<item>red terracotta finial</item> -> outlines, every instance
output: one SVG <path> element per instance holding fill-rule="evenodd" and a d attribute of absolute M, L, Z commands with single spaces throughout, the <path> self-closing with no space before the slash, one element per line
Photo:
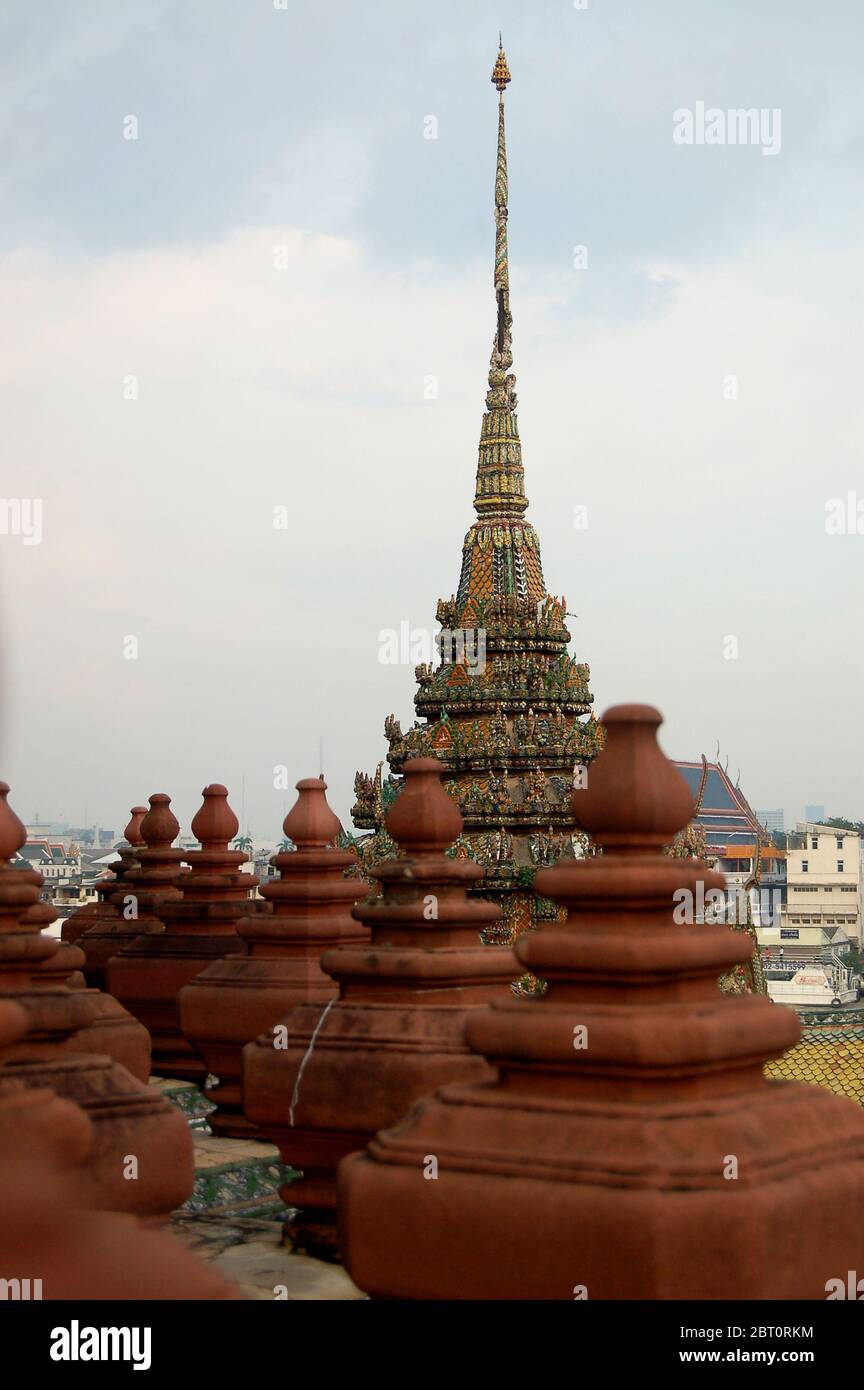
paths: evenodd
<path fill-rule="evenodd" d="M 8 803 L 7 799 L 10 788 L 6 782 L 0 782 L 0 860 L 11 860 L 26 841 L 27 835 L 25 827 Z"/>
<path fill-rule="evenodd" d="M 418 758 L 407 761 L 403 768 L 405 781 L 386 817 L 385 824 L 388 832 L 407 855 L 441 853 L 452 844 L 462 830 L 463 820 L 457 804 L 444 790 L 441 780 L 442 764 L 437 758 Z"/>
<path fill-rule="evenodd" d="M 823 1299 L 835 1272 L 862 1268 L 864 1234 L 843 1216 L 864 1186 L 864 1120 L 859 1109 L 819 1086 L 767 1081 L 762 1066 L 797 1041 L 800 1025 L 793 1011 L 756 994 L 723 994 L 716 982 L 732 963 L 746 961 L 750 942 L 720 921 L 704 920 L 699 905 L 706 890 L 724 890 L 725 879 L 700 862 L 660 852 L 690 811 L 689 791 L 655 744 L 659 714 L 645 706 L 621 706 L 605 715 L 607 743 L 590 767 L 582 817 L 605 852 L 537 871 L 533 889 L 566 909 L 566 918 L 520 936 L 515 952 L 524 966 L 548 982 L 545 995 L 531 1003 L 500 997 L 465 1021 L 468 1045 L 495 1065 L 497 1080 L 438 1087 L 395 1126 L 343 1161 L 339 1176 L 341 1246 L 346 1268 L 359 1287 L 379 1298 L 424 1299 L 625 1299 Z M 436 1156 L 436 1183 L 417 1182 L 416 1175 L 430 1154 Z M 313 1055 L 328 1038 L 323 1027 Z"/>
<path fill-rule="evenodd" d="M 458 807 L 442 786 L 443 763 L 434 758 L 405 761 L 405 781 L 386 817 L 386 828 L 402 853 L 374 865 L 382 896 L 357 902 L 352 915 L 370 929 L 369 940 L 340 943 L 322 954 L 320 968 L 338 984 L 340 996 L 323 1011 L 320 1003 L 308 999 L 298 1003 L 284 1021 L 285 1039 L 275 1048 L 272 1034 L 245 1048 L 242 1098 L 247 1116 L 279 1144 L 284 1162 L 303 1172 L 297 1186 L 282 1189 L 283 1198 L 300 1210 L 289 1218 L 286 1233 L 297 1247 L 331 1256 L 338 1245 L 336 1229 L 336 1170 L 339 1160 L 382 1126 L 399 1121 L 413 1102 L 447 1081 L 490 1080 L 493 1069 L 465 1043 L 466 1017 L 496 997 L 508 999 L 516 962 L 509 947 L 483 944 L 483 935 L 501 924 L 500 907 L 469 892 L 483 880 L 483 869 L 473 860 L 445 854 L 464 824 Z M 313 890 L 320 901 L 331 889 L 324 883 Z M 318 850 L 319 858 L 332 859 L 334 852 Z"/>
<path fill-rule="evenodd" d="M 110 864 L 110 872 L 94 886 L 99 900 L 87 903 L 70 914 L 63 922 L 61 928 L 61 939 L 68 943 L 76 943 L 86 934 L 102 925 L 115 924 L 119 913 L 110 898 L 131 870 L 139 864 L 137 851 L 144 848 L 144 842 L 140 829 L 141 823 L 147 813 L 147 807 L 135 805 L 131 810 L 131 818 L 123 833 L 124 841 L 115 847 L 116 856 Z M 81 943 L 85 953 L 88 974 L 94 970 L 93 942 Z M 105 983 L 97 965 L 90 984 Z"/>
<path fill-rule="evenodd" d="M 179 823 L 170 808 L 171 797 L 162 793 L 157 793 L 149 797 L 150 808 L 140 822 L 140 833 L 148 849 L 169 848 L 179 833 Z"/>
<path fill-rule="evenodd" d="M 129 845 L 136 846 L 144 845 L 144 841 L 141 831 L 141 824 L 147 813 L 147 807 L 138 805 L 131 808 L 131 818 L 124 831 L 124 837 Z"/>
<path fill-rule="evenodd" d="M 692 817 L 693 800 L 687 783 L 659 748 L 656 735 L 663 718 L 654 707 L 638 704 L 622 704 L 609 709 L 601 718 L 607 732 L 604 753 L 589 769 L 586 787 L 574 789 L 571 800 L 576 820 L 607 853 L 634 854 L 659 852 Z"/>
<path fill-rule="evenodd" d="M 239 821 L 228 803 L 226 786 L 214 782 L 203 789 L 203 803 L 190 824 L 201 848 L 166 848 L 167 838 L 154 848 L 147 831 L 152 810 L 141 825 L 148 847 L 137 852 L 141 868 L 130 875 L 120 890 L 135 896 L 142 929 L 110 957 L 105 970 L 111 991 L 146 1027 L 151 1035 L 153 1067 L 161 1075 L 197 1083 L 205 1081 L 208 1069 L 181 1031 L 177 998 L 183 987 L 211 963 L 242 949 L 243 944 L 235 929 L 237 920 L 253 912 L 269 910 L 264 900 L 250 901 L 259 879 L 241 868 L 248 858 L 244 849 L 227 847 L 239 828 Z M 157 808 L 163 818 L 170 815 L 172 837 L 178 826 L 165 805 Z M 111 900 L 119 906 L 119 893 Z"/>
<path fill-rule="evenodd" d="M 341 830 L 341 823 L 331 809 L 326 798 L 327 783 L 322 778 L 307 778 L 299 781 L 296 785 L 299 797 L 284 819 L 283 831 L 301 851 L 317 848 L 324 848 L 332 843 Z"/>
<path fill-rule="evenodd" d="M 85 972 L 89 985 L 107 989 L 107 964 L 122 948 L 146 932 L 162 932 L 165 926 L 156 915 L 158 906 L 166 897 L 179 898 L 181 894 L 174 881 L 181 875 L 185 851 L 173 847 L 180 825 L 170 809 L 170 797 L 163 793 L 154 793 L 150 798 L 150 809 L 139 817 L 142 807 L 133 807 L 132 818 L 125 832 L 129 844 L 118 849 L 118 860 L 112 866 L 115 877 L 96 887 L 103 900 L 88 918 L 86 907 L 69 919 L 72 929 L 64 932 L 64 939 L 79 941 L 86 958 Z M 135 912 L 129 912 L 134 902 Z"/>
<path fill-rule="evenodd" d="M 47 1086 L 66 1100 L 76 1102 L 93 1123 L 93 1147 L 78 1175 L 78 1190 L 88 1205 L 131 1212 L 146 1218 L 162 1219 L 191 1193 L 194 1175 L 192 1144 L 185 1118 L 144 1080 L 149 1074 L 149 1037 L 115 1002 L 95 989 L 79 987 L 74 975 L 82 954 L 79 947 L 61 943 L 39 930 L 57 917 L 54 907 L 40 900 L 43 876 L 33 870 L 0 861 L 0 1000 L 20 1006 L 28 1016 L 29 1031 L 4 1046 L 1 1088 Z M 6 802 L 7 787 L 0 783 L 0 855 L 8 855 L 24 841 L 23 827 Z M 124 1175 L 125 1155 L 136 1154 L 140 1163 L 140 1181 L 127 1182 Z"/>
<path fill-rule="evenodd" d="M 191 822 L 191 830 L 203 847 L 208 850 L 226 849 L 229 841 L 238 833 L 239 821 L 227 801 L 228 791 L 224 785 L 213 783 L 202 790 L 203 804 Z"/>
<path fill-rule="evenodd" d="M 283 821 L 283 830 L 295 847 L 278 851 L 269 862 L 279 873 L 262 884 L 260 899 L 247 899 L 235 927 L 244 951 L 227 955 L 200 971 L 177 994 L 182 1033 L 204 1060 L 211 1078 L 204 1092 L 218 1107 L 207 1118 L 214 1134 L 244 1137 L 264 1134 L 243 1114 L 241 1080 L 243 1048 L 271 1029 L 297 1004 L 311 1004 L 317 1014 L 334 1000 L 338 989 L 319 963 L 323 951 L 347 943 L 367 945 L 369 932 L 351 916 L 350 907 L 366 890 L 362 880 L 344 875 L 357 862 L 352 854 L 333 845 L 341 824 L 326 801 L 326 782 L 321 778 L 304 778 L 297 783 L 298 798 Z M 272 1036 L 264 1036 L 263 1049 L 272 1054 Z M 282 1119 L 284 1095 L 275 1101 L 277 1113 Z"/>

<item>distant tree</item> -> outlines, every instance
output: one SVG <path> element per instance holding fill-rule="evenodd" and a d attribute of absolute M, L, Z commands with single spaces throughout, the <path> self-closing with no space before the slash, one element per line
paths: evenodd
<path fill-rule="evenodd" d="M 278 848 L 278 853 L 284 853 L 293 851 L 295 848 L 294 842 L 288 837 L 284 837 L 279 843 Z"/>
<path fill-rule="evenodd" d="M 862 973 L 862 957 L 860 949 L 852 943 L 846 955 L 846 963 L 853 973 L 858 974 Z"/>
<path fill-rule="evenodd" d="M 860 835 L 864 835 L 864 822 L 860 821 L 854 821 L 841 817 L 834 817 L 822 821 L 821 823 L 834 828 L 857 832 Z"/>
<path fill-rule="evenodd" d="M 253 848 L 253 842 L 249 836 L 241 836 L 236 838 L 233 844 L 234 851 L 241 851 L 248 854 L 252 852 Z"/>

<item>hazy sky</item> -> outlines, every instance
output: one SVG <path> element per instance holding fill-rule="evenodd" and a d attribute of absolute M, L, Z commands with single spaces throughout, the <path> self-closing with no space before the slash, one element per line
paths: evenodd
<path fill-rule="evenodd" d="M 752 805 L 864 817 L 861 721 L 864 535 L 826 533 L 826 502 L 864 493 L 862 9 L 858 0 L 689 0 L 502 3 L 274 0 L 5 0 L 0 23 L 0 384 L 3 426 L 2 497 L 42 500 L 42 543 L 0 533 L 3 771 L 19 814 L 122 827 L 130 805 L 164 789 L 187 826 L 207 781 L 225 781 L 250 833 L 275 838 L 293 794 L 274 786 L 274 768 L 287 767 L 290 781 L 319 772 L 319 739 L 333 806 L 347 821 L 354 772 L 384 757 L 383 718 L 391 711 L 411 725 L 415 662 L 380 664 L 382 628 L 433 628 L 436 599 L 455 591 L 471 500 L 491 334 L 495 96 L 489 77 L 501 28 L 514 80 L 507 94 L 512 312 L 526 483 L 550 592 L 568 596 L 576 655 L 590 663 L 597 710 L 631 698 L 657 704 L 667 718 L 662 740 L 671 756 L 726 755 Z M 675 143 L 675 111 L 763 108 L 780 146 Z M 587 529 L 573 527 L 575 507 L 587 507 Z"/>

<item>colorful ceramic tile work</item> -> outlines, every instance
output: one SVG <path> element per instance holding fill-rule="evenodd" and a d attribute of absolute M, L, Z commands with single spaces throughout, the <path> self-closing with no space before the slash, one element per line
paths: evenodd
<path fill-rule="evenodd" d="M 214 1104 L 208 1100 L 197 1086 L 190 1082 L 152 1078 L 151 1085 L 157 1086 L 163 1095 L 185 1115 L 192 1130 L 209 1134 L 208 1116 L 215 1108 Z"/>
<path fill-rule="evenodd" d="M 780 1058 L 766 1065 L 764 1074 L 773 1078 L 803 1082 L 824 1087 L 864 1107 L 864 1016 L 859 1012 L 844 1012 L 841 1016 L 833 1015 L 824 1022 L 804 1024 L 800 1041 Z"/>
<path fill-rule="evenodd" d="M 195 1150 L 195 1172 L 193 1193 L 179 1211 L 187 1216 L 240 1216 L 262 1218 L 284 1216 L 284 1204 L 279 1195 L 279 1187 L 291 1181 L 297 1175 L 281 1163 L 278 1150 L 274 1145 L 249 1140 L 225 1139 L 211 1134 L 206 1117 L 216 1108 L 193 1083 L 175 1080 L 153 1079 L 150 1084 L 185 1115 L 194 1134 Z"/>
<path fill-rule="evenodd" d="M 546 593 L 538 537 L 524 515 L 527 508 L 513 373 L 507 242 L 508 192 L 503 93 L 511 76 L 502 50 L 491 78 L 500 94 L 495 189 L 495 291 L 497 312 L 480 440 L 474 503 L 477 518 L 465 536 L 457 594 L 438 603 L 440 664 L 417 666 L 416 722 L 405 734 L 393 714 L 385 722 L 391 780 L 357 773 L 353 817 L 357 828 L 375 833 L 358 847 L 368 868 L 390 852 L 382 825 L 387 802 L 407 758 L 433 755 L 445 764 L 449 792 L 457 799 L 466 824 L 455 851 L 476 860 L 487 872 L 477 892 L 500 903 L 504 922 L 489 938 L 510 943 L 524 930 L 557 917 L 558 909 L 530 891 L 535 869 L 572 854 L 575 823 L 569 801 L 575 768 L 587 765 L 601 746 L 601 735 L 592 711 L 588 666 L 569 655 L 566 600 Z"/>
<path fill-rule="evenodd" d="M 279 1196 L 279 1187 L 296 1176 L 282 1164 L 276 1146 L 247 1140 L 226 1139 L 202 1135 L 196 1141 L 194 1190 L 181 1210 L 190 1214 L 253 1216 L 259 1217 L 284 1215 L 284 1205 Z"/>

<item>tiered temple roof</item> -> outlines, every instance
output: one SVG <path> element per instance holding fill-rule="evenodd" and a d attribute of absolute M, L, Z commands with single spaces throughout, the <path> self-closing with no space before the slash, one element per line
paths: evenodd
<path fill-rule="evenodd" d="M 527 506 L 514 386 L 507 236 L 508 202 L 504 91 L 511 77 L 501 49 L 491 78 L 499 94 L 497 158 L 495 181 L 495 291 L 497 312 L 480 440 L 474 502 L 476 518 L 464 538 L 460 578 L 455 596 L 438 602 L 440 663 L 417 666 L 416 723 L 405 734 L 393 714 L 385 722 L 391 775 L 398 779 L 406 759 L 434 755 L 445 764 L 448 790 L 458 801 L 466 826 L 455 851 L 479 862 L 486 872 L 477 891 L 500 902 L 504 922 L 489 933 L 491 939 L 510 943 L 525 929 L 557 917 L 559 910 L 530 892 L 534 870 L 573 853 L 574 822 L 569 801 L 575 766 L 587 764 L 602 744 L 593 714 L 588 666 L 569 655 L 566 600 L 546 593 L 538 536 L 525 516 Z M 361 849 L 371 861 L 390 852 L 382 829 L 388 789 L 376 778 L 357 773 L 353 817 L 358 829 L 377 832 Z"/>
<path fill-rule="evenodd" d="M 760 825 L 739 787 L 731 782 L 725 768 L 718 763 L 709 763 L 704 754 L 699 762 L 673 760 L 673 765 L 683 777 L 693 798 L 693 813 L 689 822 L 672 847 L 672 855 L 691 856 L 722 869 L 724 860 L 748 860 L 753 865 L 743 886 L 747 919 L 740 920 L 737 909 L 729 923 L 734 929 L 744 931 L 752 942 L 753 954 L 750 960 L 736 966 L 720 978 L 720 986 L 724 991 L 733 993 L 752 992 L 767 995 L 767 988 L 755 928 L 750 897 L 751 890 L 759 888 L 764 861 L 773 853 L 768 835 Z"/>
<path fill-rule="evenodd" d="M 721 764 L 703 761 L 674 761 L 674 765 L 685 779 L 696 803 L 696 812 L 691 823 L 703 831 L 709 853 L 723 858 L 752 857 L 756 842 L 762 845 L 763 858 L 771 849 L 769 837 L 762 827 L 739 786 L 733 784 L 726 770 Z"/>

